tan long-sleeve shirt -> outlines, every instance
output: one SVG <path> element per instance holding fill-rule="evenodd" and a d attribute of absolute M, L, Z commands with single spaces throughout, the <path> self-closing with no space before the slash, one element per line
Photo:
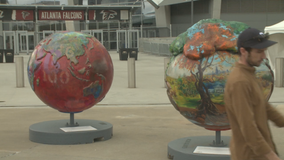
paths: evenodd
<path fill-rule="evenodd" d="M 271 133 L 268 123 L 268 120 L 272 120 L 276 125 L 280 127 L 284 127 L 284 117 L 273 107 L 269 104 L 265 98 L 261 87 L 256 78 L 255 73 L 255 68 L 236 63 L 235 67 L 230 74 L 227 80 L 225 90 L 225 102 L 226 110 L 232 131 L 232 135 L 230 144 L 231 158 L 233 160 L 266 160 L 265 155 L 271 151 L 277 152 L 272 138 Z"/>

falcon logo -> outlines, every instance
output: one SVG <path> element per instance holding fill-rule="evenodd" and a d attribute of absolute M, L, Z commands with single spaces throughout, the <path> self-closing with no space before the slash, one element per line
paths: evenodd
<path fill-rule="evenodd" d="M 103 20 L 107 20 L 111 19 L 115 17 L 116 14 L 117 16 L 117 12 L 112 10 L 105 10 L 107 11 L 103 10 L 99 13 L 102 14 L 102 18 Z"/>
<path fill-rule="evenodd" d="M 30 13 L 26 11 L 22 11 L 22 16 L 24 20 L 28 15 L 29 17 Z"/>
<path fill-rule="evenodd" d="M 4 15 L 4 11 L 0 10 L 0 18 L 3 18 L 4 17 L 3 13 Z"/>

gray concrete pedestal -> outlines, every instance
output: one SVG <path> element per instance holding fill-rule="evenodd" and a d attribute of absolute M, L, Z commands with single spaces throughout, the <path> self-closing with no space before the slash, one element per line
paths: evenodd
<path fill-rule="evenodd" d="M 169 159 L 178 160 L 230 160 L 230 156 L 228 155 L 211 154 L 207 154 L 193 153 L 197 146 L 214 147 L 212 146 L 214 139 L 215 141 L 215 136 L 197 136 L 195 137 L 187 137 L 175 140 L 168 143 L 168 157 Z M 225 144 L 225 147 L 229 147 L 229 145 L 230 137 L 223 136 L 222 139 L 223 144 Z"/>
<path fill-rule="evenodd" d="M 65 119 L 67 120 L 61 120 L 47 121 L 34 124 L 30 126 L 29 131 L 29 139 L 34 142 L 46 144 L 66 145 L 73 144 L 82 144 L 91 143 L 95 141 L 102 140 L 107 140 L 111 138 L 113 134 L 113 127 L 111 123 L 96 120 L 92 120 L 80 119 L 76 120 L 76 125 L 71 127 L 88 126 L 94 128 L 98 130 L 78 131 L 65 132 L 60 128 L 69 127 L 68 122 L 69 124 L 70 119 Z"/>

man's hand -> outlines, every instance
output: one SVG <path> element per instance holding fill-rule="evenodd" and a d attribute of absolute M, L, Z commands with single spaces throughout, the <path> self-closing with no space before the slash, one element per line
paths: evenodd
<path fill-rule="evenodd" d="M 265 155 L 268 160 L 281 160 L 276 154 L 276 153 L 272 151 L 270 152 L 269 153 Z"/>

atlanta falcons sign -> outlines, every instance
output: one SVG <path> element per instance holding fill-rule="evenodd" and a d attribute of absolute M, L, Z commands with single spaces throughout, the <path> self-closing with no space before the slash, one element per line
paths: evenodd
<path fill-rule="evenodd" d="M 99 13 L 102 14 L 102 19 L 105 20 L 109 20 L 115 18 L 115 17 L 117 14 L 117 12 L 113 10 L 103 10 Z"/>
<path fill-rule="evenodd" d="M 99 9 L 100 10 L 89 10 L 89 14 L 88 19 L 91 20 L 101 21 L 116 20 L 120 20 L 121 12 L 121 10 L 105 10 L 107 9 L 103 10 Z"/>
<path fill-rule="evenodd" d="M 13 10 L 12 13 L 11 18 L 12 16 L 12 20 L 18 20 L 29 21 L 33 21 L 34 19 L 34 14 L 32 13 L 35 13 L 31 10 Z"/>
<path fill-rule="evenodd" d="M 23 19 L 27 19 L 25 18 L 30 15 L 30 13 L 26 11 L 22 11 L 22 15 Z"/>

